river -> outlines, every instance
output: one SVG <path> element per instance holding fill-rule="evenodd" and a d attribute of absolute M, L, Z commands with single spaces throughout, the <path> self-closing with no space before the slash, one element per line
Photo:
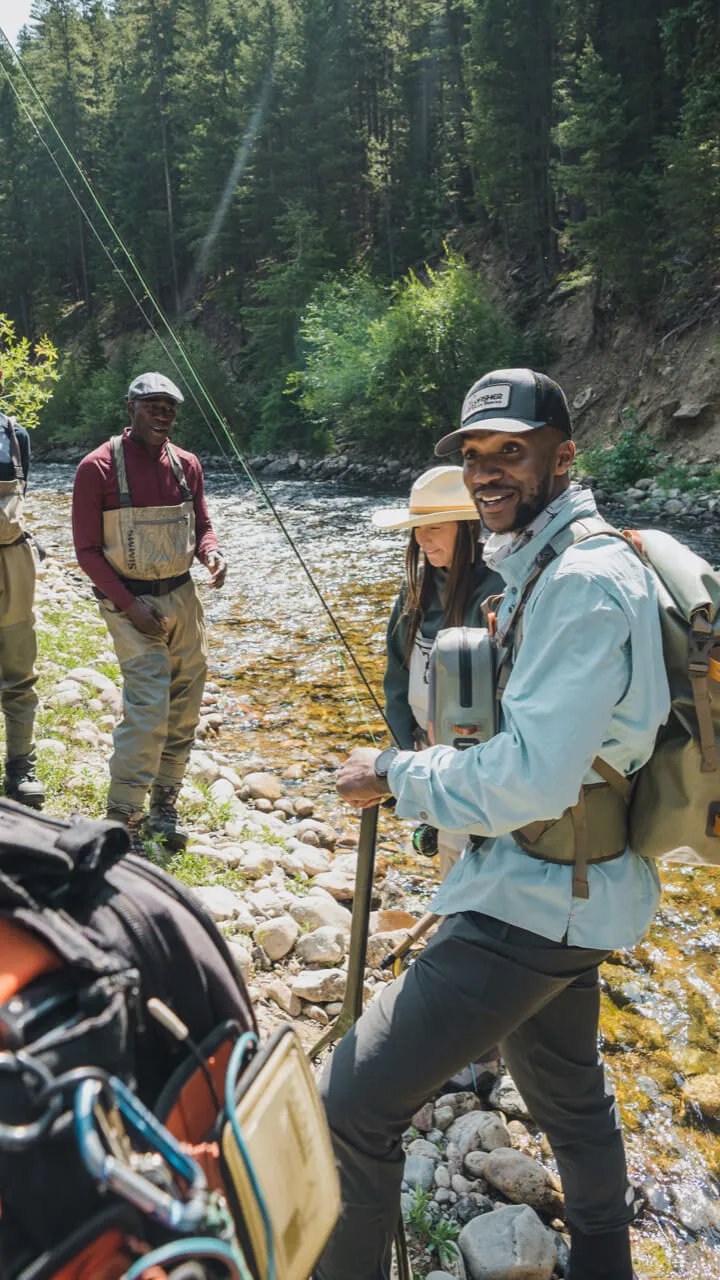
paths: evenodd
<path fill-rule="evenodd" d="M 603 1048 L 625 1122 L 631 1178 L 641 1190 L 643 1205 L 636 1233 L 636 1263 L 641 1280 L 671 1277 L 716 1280 L 720 1272 L 720 991 L 720 872 L 677 867 L 663 872 L 663 903 L 649 936 L 631 953 L 617 952 L 603 969 Z M 230 567 L 225 590 L 202 593 L 210 625 L 210 674 L 223 688 L 223 749 L 242 766 L 254 760 L 279 771 L 296 762 L 303 767 L 303 792 L 318 799 L 329 820 L 341 829 L 353 830 L 357 820 L 338 800 L 333 789 L 334 768 L 352 745 L 386 741 L 383 724 L 274 517 L 261 507 L 246 482 L 209 472 L 208 491 L 213 520 Z M 321 482 L 273 481 L 266 487 L 377 696 L 381 697 L 385 623 L 401 576 L 404 535 L 379 535 L 369 522 L 374 506 L 402 505 L 398 494 L 357 492 Z M 34 468 L 29 499 L 30 522 L 60 561 L 73 563 L 69 513 L 73 467 L 40 465 Z M 413 905 L 427 901 L 433 872 L 425 861 L 407 856 L 407 827 L 382 814 L 380 838 Z M 702 1113 L 685 1091 L 686 1081 L 704 1081 L 706 1102 Z M 717 561 L 720 548 L 687 536 L 695 549 Z"/>

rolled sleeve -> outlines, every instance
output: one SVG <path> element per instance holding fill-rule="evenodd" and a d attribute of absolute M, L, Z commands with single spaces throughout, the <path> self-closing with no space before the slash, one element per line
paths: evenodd
<path fill-rule="evenodd" d="M 524 637 L 503 698 L 501 731 L 486 743 L 462 752 L 443 745 L 414 754 L 402 753 L 395 760 L 388 776 L 399 817 L 427 820 L 443 830 L 497 837 L 533 821 L 555 819 L 576 802 L 585 776 L 606 739 L 615 706 L 623 696 L 630 678 L 629 625 L 622 609 L 597 581 L 572 577 L 572 610 L 567 607 L 568 578 L 560 574 L 537 591 L 532 612 L 526 610 Z"/>

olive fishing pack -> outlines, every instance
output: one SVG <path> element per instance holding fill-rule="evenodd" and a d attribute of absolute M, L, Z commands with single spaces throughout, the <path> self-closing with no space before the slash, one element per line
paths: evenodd
<path fill-rule="evenodd" d="M 327 1130 L 305 1055 L 292 1028 L 284 1027 L 261 1048 L 245 986 L 223 936 L 194 894 L 147 860 L 129 854 L 129 835 L 122 825 L 105 821 L 64 822 L 0 800 L 0 1279 L 10 1280 L 141 1280 L 192 1276 L 194 1280 L 306 1280 L 338 1215 L 339 1191 Z"/>
<path fill-rule="evenodd" d="M 632 777 L 627 779 L 598 757 L 591 766 L 603 781 L 583 786 L 577 803 L 555 820 L 534 822 L 511 833 L 527 854 L 549 861 L 573 865 L 573 893 L 580 898 L 589 895 L 585 865 L 621 856 L 627 844 L 639 855 L 661 860 L 720 866 L 720 576 L 711 565 L 672 536 L 659 530 L 619 531 L 598 516 L 571 523 L 541 550 L 508 630 L 500 640 L 494 629 L 494 609 L 488 609 L 489 629 L 455 628 L 439 632 L 429 667 L 431 741 L 463 748 L 484 742 L 497 731 L 499 704 L 522 638 L 522 615 L 531 593 L 545 569 L 567 548 L 600 536 L 619 537 L 652 573 L 657 588 L 664 656 L 671 697 L 671 713 L 659 732 L 652 758 Z"/>

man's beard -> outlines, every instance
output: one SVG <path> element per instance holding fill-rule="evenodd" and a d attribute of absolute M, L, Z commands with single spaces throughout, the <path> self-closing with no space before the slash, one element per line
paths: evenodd
<path fill-rule="evenodd" d="M 546 507 L 551 499 L 552 483 L 553 475 L 549 472 L 540 480 L 537 490 L 525 501 L 519 504 L 510 532 L 518 532 L 528 527 Z"/>

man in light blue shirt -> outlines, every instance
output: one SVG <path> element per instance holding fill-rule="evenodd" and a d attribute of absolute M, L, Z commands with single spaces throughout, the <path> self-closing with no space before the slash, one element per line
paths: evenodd
<path fill-rule="evenodd" d="M 574 450 L 568 406 L 557 383 L 528 369 L 488 373 L 475 384 L 464 401 L 460 428 L 437 444 L 439 456 L 462 448 L 465 482 L 490 533 L 483 554 L 508 584 L 496 625 L 516 654 L 503 698 L 500 731 L 490 741 L 462 752 L 443 745 L 419 752 L 355 750 L 340 772 L 337 789 L 350 802 L 365 808 L 392 792 L 400 815 L 475 837 L 438 892 L 432 909 L 447 917 L 429 945 L 399 981 L 389 985 L 337 1047 L 321 1083 L 343 1181 L 345 1211 L 320 1263 L 317 1280 L 387 1280 L 403 1170 L 401 1136 L 412 1115 L 453 1073 L 497 1042 L 534 1118 L 548 1135 L 561 1173 L 572 1245 L 570 1280 L 632 1280 L 628 1224 L 633 1210 L 617 1110 L 598 1052 L 598 966 L 613 948 L 633 945 L 647 929 L 660 897 L 657 871 L 621 843 L 605 861 L 594 861 L 598 835 L 589 828 L 587 872 L 527 853 L 513 834 L 530 824 L 555 821 L 577 804 L 585 786 L 603 784 L 592 763 L 628 776 L 646 762 L 670 707 L 654 583 L 638 557 L 619 538 L 599 533 L 575 542 L 567 526 L 598 517 L 592 495 L 568 481 Z"/>

